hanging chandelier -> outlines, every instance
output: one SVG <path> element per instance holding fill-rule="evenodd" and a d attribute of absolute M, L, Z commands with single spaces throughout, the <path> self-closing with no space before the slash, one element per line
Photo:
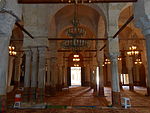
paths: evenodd
<path fill-rule="evenodd" d="M 137 46 L 136 46 L 132 45 L 134 46 L 129 47 L 129 49 L 127 53 L 128 54 L 126 55 L 133 56 L 137 55 L 141 52 L 137 50 Z"/>
<path fill-rule="evenodd" d="M 15 47 L 13 46 L 9 46 L 9 55 L 12 56 L 16 56 L 17 54 L 16 50 L 15 52 Z"/>
<path fill-rule="evenodd" d="M 67 36 L 71 38 L 71 40 L 66 40 L 62 42 L 62 47 L 65 49 L 72 49 L 73 51 L 77 51 L 81 49 L 87 48 L 88 46 L 88 41 L 83 40 L 82 37 L 86 36 L 86 29 L 80 26 L 80 22 L 78 18 L 77 17 L 77 1 L 74 5 L 74 17 L 72 21 L 72 26 L 66 29 L 65 31 Z"/>

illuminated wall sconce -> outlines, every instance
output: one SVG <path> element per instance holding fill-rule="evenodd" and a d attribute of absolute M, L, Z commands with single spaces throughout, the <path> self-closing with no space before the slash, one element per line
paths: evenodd
<path fill-rule="evenodd" d="M 139 58 L 137 59 L 136 59 L 134 63 L 137 64 L 142 64 L 142 62 L 140 58 Z"/>

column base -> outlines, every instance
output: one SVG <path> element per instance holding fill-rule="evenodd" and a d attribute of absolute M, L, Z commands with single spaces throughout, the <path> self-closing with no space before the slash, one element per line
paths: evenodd
<path fill-rule="evenodd" d="M 112 106 L 117 107 L 121 107 L 121 97 L 120 92 L 112 92 Z"/>
<path fill-rule="evenodd" d="M 104 87 L 99 87 L 99 90 L 98 95 L 100 96 L 104 96 Z"/>
<path fill-rule="evenodd" d="M 147 95 L 145 96 L 150 96 L 150 87 L 147 87 Z"/>
<path fill-rule="evenodd" d="M 7 95 L 0 95 L 0 113 L 6 113 L 7 108 L 6 99 L 7 101 L 6 96 Z"/>
<path fill-rule="evenodd" d="M 45 93 L 45 89 L 43 88 L 38 88 L 37 91 L 37 99 L 36 103 L 44 103 Z"/>
<path fill-rule="evenodd" d="M 35 103 L 36 101 L 36 88 L 34 87 L 35 88 L 30 88 L 30 101 L 31 103 Z"/>
<path fill-rule="evenodd" d="M 26 88 L 28 87 L 24 88 L 23 97 L 23 101 L 24 103 L 28 103 L 30 98 L 29 95 L 30 97 L 30 88 Z"/>
<path fill-rule="evenodd" d="M 129 84 L 129 89 L 130 91 L 134 91 L 134 85 L 133 84 Z"/>

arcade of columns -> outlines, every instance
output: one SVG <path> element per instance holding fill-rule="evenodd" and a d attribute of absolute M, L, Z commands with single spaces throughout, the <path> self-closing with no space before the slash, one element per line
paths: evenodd
<path fill-rule="evenodd" d="M 44 44 L 43 46 L 27 47 L 24 50 L 24 51 L 26 55 L 25 70 L 24 87 L 24 94 L 23 101 L 26 102 L 30 102 L 28 101 L 34 102 L 43 103 L 43 98 L 45 87 L 46 84 L 46 88 L 50 91 L 47 93 L 53 93 L 62 86 L 60 85 L 66 84 L 67 79 L 66 81 L 65 73 L 67 65 L 62 62 L 60 65 L 57 65 L 57 57 L 54 55 L 47 59 L 47 53 L 46 55 L 47 49 L 47 48 Z M 0 101 L 1 105 L 0 107 L 5 106 L 6 106 L 6 96 L 7 82 L 8 60 L 9 59 L 8 52 L 8 48 L 12 32 L 16 19 L 10 15 L 4 13 L 0 13 L 0 52 L 1 50 L 0 59 Z M 111 82 L 112 90 L 112 102 L 113 106 L 120 106 L 120 91 L 118 67 L 119 46 L 118 38 L 112 40 L 112 35 L 118 30 L 116 18 L 112 15 L 111 14 L 119 15 L 119 10 L 114 10 L 114 4 L 110 4 L 109 14 L 109 19 L 108 33 L 109 41 L 108 45 L 109 53 L 108 55 L 112 63 L 111 66 L 111 72 L 112 78 Z M 149 97 L 150 93 L 150 44 L 149 46 L 150 40 L 150 20 L 149 9 L 150 1 L 146 0 L 141 0 L 134 4 L 136 25 L 141 29 L 143 34 L 145 37 L 146 41 L 147 63 L 147 94 Z M 104 60 L 101 56 L 105 56 L 103 52 L 98 52 L 97 57 L 98 65 L 100 68 L 100 72 L 99 76 L 100 80 L 99 93 L 100 96 L 104 96 L 104 84 L 103 71 L 102 64 Z M 22 8 L 20 7 L 22 6 L 17 4 L 16 0 L 6 0 L 7 2 L 6 8 L 7 8 L 13 11 L 16 15 L 20 17 L 21 13 L 19 9 Z M 89 69 L 90 67 L 90 76 L 96 76 L 91 72 L 96 69 L 92 69 L 93 66 L 88 66 Z M 45 77 L 46 69 L 45 65 L 47 61 L 47 81 L 45 81 Z M 29 97 L 26 95 L 31 92 L 32 92 L 32 96 L 33 98 L 29 100 Z M 94 78 L 91 82 L 93 82 L 93 84 L 97 84 L 96 83 Z M 132 90 L 132 85 L 133 81 L 131 80 L 130 79 L 131 88 Z M 36 92 L 38 93 L 37 98 L 35 98 Z M 61 71 L 63 76 L 61 76 L 60 77 Z M 30 75 L 31 73 L 31 77 L 30 79 Z"/>

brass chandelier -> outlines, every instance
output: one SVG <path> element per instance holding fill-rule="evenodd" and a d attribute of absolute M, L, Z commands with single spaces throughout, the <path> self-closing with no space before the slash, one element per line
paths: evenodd
<path fill-rule="evenodd" d="M 81 48 L 83 49 L 88 47 L 88 42 L 82 39 L 82 37 L 86 36 L 86 29 L 78 25 L 80 25 L 80 22 L 78 18 L 77 17 L 77 3 L 75 3 L 74 6 L 74 17 L 72 21 L 72 26 L 66 29 L 65 31 L 67 36 L 72 38 L 70 39 L 72 40 L 66 40 L 62 42 L 62 47 L 65 49 L 72 49 L 73 51 L 77 51 L 81 49 Z"/>

